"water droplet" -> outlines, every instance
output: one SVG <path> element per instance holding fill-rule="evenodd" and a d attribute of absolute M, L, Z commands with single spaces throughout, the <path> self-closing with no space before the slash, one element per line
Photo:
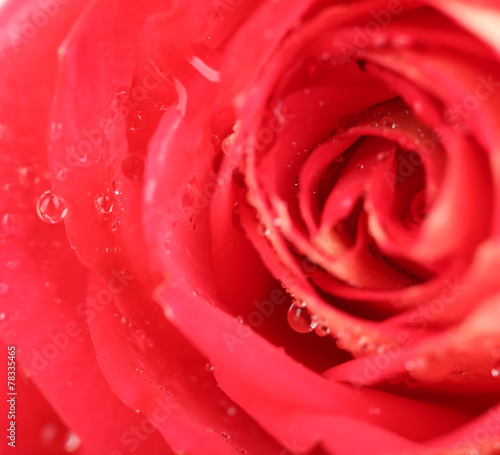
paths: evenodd
<path fill-rule="evenodd" d="M 62 221 L 66 215 L 68 211 L 66 203 L 63 198 L 56 195 L 49 190 L 42 194 L 39 199 L 36 206 L 38 215 L 41 220 L 45 222 L 50 224 L 54 224 L 58 223 Z"/>
<path fill-rule="evenodd" d="M 6 283 L 0 283 L 0 296 L 3 295 L 4 295 L 8 292 L 9 288 L 9 285 Z"/>
<path fill-rule="evenodd" d="M 105 193 L 102 194 L 97 196 L 95 200 L 95 205 L 98 211 L 102 213 L 111 213 L 113 209 L 114 205 L 114 198 L 111 194 Z"/>
<path fill-rule="evenodd" d="M 307 305 L 305 301 L 298 299 L 293 299 L 292 303 L 296 305 L 297 307 L 302 308 L 306 308 Z M 293 297 L 295 295 L 292 293 L 289 294 Z"/>
<path fill-rule="evenodd" d="M 237 410 L 237 408 L 233 406 L 232 406 L 227 409 L 227 414 L 230 416 L 234 416 L 236 414 Z"/>
<path fill-rule="evenodd" d="M 219 136 L 217 135 L 212 135 L 210 139 L 210 143 L 214 146 L 217 146 L 220 142 Z"/>
<path fill-rule="evenodd" d="M 153 107 L 157 110 L 161 112 L 163 112 L 167 110 L 167 106 L 166 106 L 160 101 L 157 101 L 153 102 Z"/>
<path fill-rule="evenodd" d="M 380 125 L 385 128 L 395 128 L 396 126 L 396 124 L 393 118 L 388 116 L 384 116 L 380 121 Z"/>
<path fill-rule="evenodd" d="M 384 161 L 390 156 L 391 152 L 389 151 L 382 151 L 377 154 L 377 161 L 381 162 Z"/>
<path fill-rule="evenodd" d="M 337 164 L 342 163 L 343 159 L 343 157 L 344 156 L 340 155 L 338 157 L 334 159 L 334 163 Z"/>
<path fill-rule="evenodd" d="M 205 370 L 210 372 L 214 370 L 214 368 L 210 363 L 206 363 L 205 368 Z"/>
<path fill-rule="evenodd" d="M 412 372 L 410 371 L 414 371 L 416 367 L 416 362 L 412 360 L 410 360 L 406 362 L 405 365 L 406 370 Z"/>
<path fill-rule="evenodd" d="M 270 232 L 270 229 L 265 226 L 266 225 L 262 224 L 263 223 L 257 225 L 257 231 L 260 235 L 265 236 L 269 236 Z"/>
<path fill-rule="evenodd" d="M 127 86 L 121 86 L 117 88 L 116 98 L 118 106 L 123 106 L 127 101 L 129 89 Z"/>
<path fill-rule="evenodd" d="M 72 453 L 77 451 L 81 444 L 81 440 L 80 439 L 75 433 L 71 432 L 69 432 L 66 439 L 64 447 L 66 451 L 67 452 Z"/>
<path fill-rule="evenodd" d="M 381 409 L 378 407 L 371 407 L 369 410 L 369 414 L 374 415 L 380 415 L 381 413 Z"/>
<path fill-rule="evenodd" d="M 313 321 L 307 309 L 299 307 L 295 302 L 289 308 L 287 316 L 288 322 L 292 329 L 300 333 L 309 333 L 317 326 L 317 322 Z"/>
<path fill-rule="evenodd" d="M 143 157 L 136 154 L 129 154 L 121 161 L 121 168 L 122 172 L 126 178 L 137 181 L 142 179 L 144 172 L 145 166 L 145 162 Z"/>
<path fill-rule="evenodd" d="M 230 440 L 230 435 L 226 432 L 223 431 L 221 435 L 223 439 L 224 439 L 229 442 Z"/>
<path fill-rule="evenodd" d="M 392 43 L 394 47 L 407 47 L 411 40 L 409 35 L 403 34 L 392 38 Z"/>
<path fill-rule="evenodd" d="M 140 111 L 136 111 L 135 113 L 132 113 L 130 117 L 129 130 L 135 133 L 143 133 L 147 130 L 148 126 L 145 118 L 145 114 L 144 113 Z"/>
<path fill-rule="evenodd" d="M 315 332 L 318 336 L 323 337 L 327 336 L 331 334 L 330 330 L 327 326 L 323 325 L 319 325 L 315 328 Z"/>
<path fill-rule="evenodd" d="M 500 362 L 497 362 L 494 366 L 491 371 L 492 376 L 495 378 L 499 378 L 500 376 Z"/>
<path fill-rule="evenodd" d="M 222 151 L 226 154 L 228 154 L 231 147 L 233 143 L 233 135 L 231 135 L 227 137 L 222 141 L 222 147 L 221 145 Z"/>
<path fill-rule="evenodd" d="M 113 190 L 113 192 L 117 195 L 118 195 L 122 194 L 123 184 L 122 182 L 118 180 L 114 180 L 112 184 Z"/>
<path fill-rule="evenodd" d="M 5 313 L 0 313 L 0 320 L 4 320 L 6 316 Z"/>

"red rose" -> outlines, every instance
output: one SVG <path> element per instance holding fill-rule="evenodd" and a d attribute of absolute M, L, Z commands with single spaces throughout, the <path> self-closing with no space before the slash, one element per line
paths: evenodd
<path fill-rule="evenodd" d="M 351 2 L 292 0 L 143 1 L 119 0 L 11 0 L 0 9 L 0 72 L 1 225 L 0 332 L 4 357 L 4 405 L 1 412 L 8 443 L 21 453 L 162 454 L 487 454 L 500 453 L 500 290 L 496 277 L 499 264 L 500 128 L 500 36 L 497 31 L 500 9 L 493 1 L 378 0 Z"/>

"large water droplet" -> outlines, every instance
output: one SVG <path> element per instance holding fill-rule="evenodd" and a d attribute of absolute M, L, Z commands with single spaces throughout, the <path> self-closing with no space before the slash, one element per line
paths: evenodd
<path fill-rule="evenodd" d="M 62 221 L 66 215 L 68 211 L 66 203 L 63 198 L 53 193 L 49 190 L 42 194 L 39 199 L 36 206 L 38 215 L 41 220 L 45 222 L 50 224 L 54 224 L 58 223 Z"/>
<path fill-rule="evenodd" d="M 104 193 L 102 194 L 97 196 L 95 200 L 95 205 L 97 209 L 98 210 L 102 213 L 111 213 L 113 209 L 114 205 L 114 199 L 112 195 L 110 194 Z"/>
<path fill-rule="evenodd" d="M 317 326 L 317 322 L 313 321 L 307 309 L 307 308 L 298 306 L 297 303 L 293 303 L 290 307 L 288 311 L 287 318 L 289 324 L 294 331 L 301 333 L 308 333 L 312 331 Z"/>
<path fill-rule="evenodd" d="M 144 173 L 145 163 L 143 157 L 135 154 L 129 154 L 122 160 L 121 167 L 122 171 L 125 177 L 131 180 L 135 180 L 137 181 L 142 179 Z"/>

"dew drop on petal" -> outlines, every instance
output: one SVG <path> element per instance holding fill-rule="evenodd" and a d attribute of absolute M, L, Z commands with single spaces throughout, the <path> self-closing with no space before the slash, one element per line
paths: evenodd
<path fill-rule="evenodd" d="M 500 378 L 500 362 L 497 362 L 494 366 L 491 371 L 491 375 L 495 378 Z"/>
<path fill-rule="evenodd" d="M 415 361 L 411 360 L 410 360 L 405 363 L 405 369 L 410 372 L 415 370 L 416 366 L 416 365 Z"/>
<path fill-rule="evenodd" d="M 129 129 L 131 132 L 136 133 L 145 133 L 148 128 L 147 122 L 145 116 L 145 115 L 142 111 L 138 111 L 136 112 L 131 114 L 130 118 Z"/>
<path fill-rule="evenodd" d="M 118 195 L 122 194 L 123 184 L 122 182 L 118 180 L 114 180 L 112 184 L 114 193 L 117 195 Z"/>
<path fill-rule="evenodd" d="M 257 229 L 257 231 L 260 235 L 265 236 L 269 236 L 270 232 L 270 229 L 265 226 L 265 225 L 261 223 L 262 224 L 258 224 Z"/>
<path fill-rule="evenodd" d="M 297 307 L 302 308 L 306 308 L 306 306 L 307 306 L 305 301 L 298 299 L 293 299 L 292 303 L 296 305 Z M 292 296 L 294 295 L 292 294 L 291 294 Z"/>
<path fill-rule="evenodd" d="M 49 190 L 42 194 L 39 199 L 36 206 L 38 215 L 41 220 L 49 224 L 54 224 L 58 223 L 62 221 L 66 215 L 68 210 L 66 203 L 63 198 L 56 195 Z"/>
<path fill-rule="evenodd" d="M 230 438 L 230 435 L 226 432 L 223 431 L 221 435 L 223 439 L 224 439 L 229 442 Z"/>
<path fill-rule="evenodd" d="M 295 303 L 293 303 L 290 307 L 288 311 L 287 318 L 289 324 L 292 329 L 299 333 L 309 333 L 317 326 L 317 322 L 313 321 L 310 314 L 306 308 L 302 308 Z"/>
<path fill-rule="evenodd" d="M 103 194 L 97 196 L 95 200 L 95 205 L 98 211 L 102 213 L 111 213 L 113 209 L 114 205 L 114 199 L 112 195 L 110 194 L 103 193 Z"/>
<path fill-rule="evenodd" d="M 318 325 L 315 329 L 315 332 L 318 336 L 323 337 L 330 335 L 330 329 L 326 326 L 322 325 Z"/>
<path fill-rule="evenodd" d="M 280 227 L 282 224 L 283 223 L 281 219 L 277 217 L 273 221 L 273 225 L 276 227 Z"/>
<path fill-rule="evenodd" d="M 65 448 L 66 452 L 73 453 L 77 451 L 81 444 L 81 440 L 80 439 L 75 433 L 71 432 L 69 432 L 65 442 Z"/>
<path fill-rule="evenodd" d="M 206 363 L 205 368 L 205 370 L 210 372 L 214 370 L 214 368 L 210 363 Z"/>
<path fill-rule="evenodd" d="M 381 162 L 386 160 L 390 155 L 390 152 L 388 151 L 382 151 L 377 154 L 377 161 Z"/>

